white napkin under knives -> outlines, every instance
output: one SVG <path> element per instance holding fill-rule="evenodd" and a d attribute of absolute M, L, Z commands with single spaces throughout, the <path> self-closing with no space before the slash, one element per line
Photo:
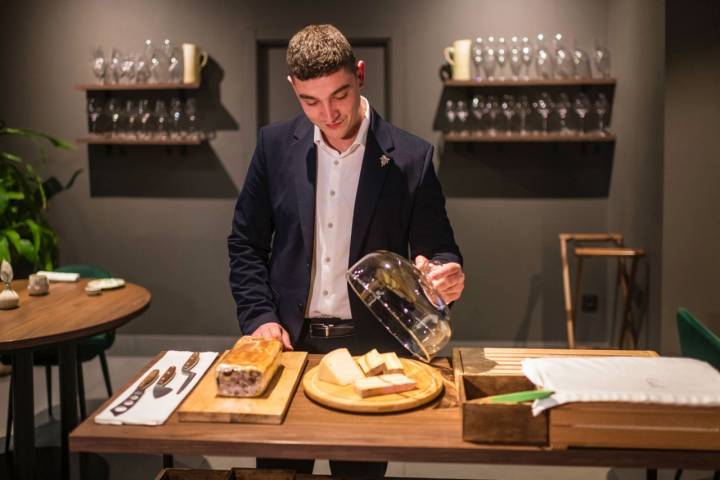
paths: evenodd
<path fill-rule="evenodd" d="M 201 352 L 198 364 L 191 370 L 197 374 L 179 395 L 177 391 L 185 381 L 187 376 L 181 373 L 182 366 L 188 359 L 193 352 L 187 351 L 172 351 L 167 352 L 129 387 L 124 391 L 105 409 L 93 419 L 97 424 L 128 425 L 162 425 L 201 379 L 217 357 L 217 352 Z M 158 380 L 167 368 L 174 365 L 177 369 L 174 377 L 166 386 L 172 388 L 171 392 L 159 398 L 155 398 L 152 391 L 157 382 L 157 380 L 146 389 L 138 402 L 125 412 L 116 416 L 110 410 L 123 402 L 129 395 L 133 393 L 148 373 L 154 369 L 159 369 Z"/>
<path fill-rule="evenodd" d="M 534 401 L 532 408 L 534 416 L 554 406 L 572 402 L 618 402 L 653 403 L 692 406 L 720 406 L 720 372 L 705 362 L 688 358 L 658 357 L 579 357 L 526 359 L 522 363 L 523 372 L 533 384 L 555 392 L 550 397 Z"/>

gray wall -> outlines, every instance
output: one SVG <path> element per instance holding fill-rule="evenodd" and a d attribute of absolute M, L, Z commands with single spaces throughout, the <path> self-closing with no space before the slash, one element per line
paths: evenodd
<path fill-rule="evenodd" d="M 659 237 L 656 223 L 636 220 L 659 212 L 657 184 L 637 189 L 649 164 L 655 170 L 663 139 L 652 131 L 662 99 L 655 96 L 663 80 L 654 74 L 662 48 L 662 2 L 646 1 L 633 8 L 608 0 L 372 1 L 360 3 L 267 1 L 246 2 L 136 1 L 120 2 L 4 2 L 0 7 L 1 116 L 14 125 L 29 126 L 71 139 L 86 133 L 83 93 L 72 90 L 72 84 L 89 80 L 89 48 L 95 44 L 137 50 L 145 37 L 195 42 L 205 47 L 222 70 L 218 93 L 228 128 L 220 131 L 203 158 L 191 153 L 184 156 L 158 149 L 139 158 L 129 154 L 97 152 L 89 166 L 87 147 L 56 155 L 44 171 L 64 176 L 77 167 L 87 168 L 77 186 L 54 201 L 50 217 L 62 236 L 63 262 L 97 263 L 130 280 L 146 286 L 153 292 L 153 305 L 147 313 L 123 329 L 124 333 L 213 335 L 238 333 L 228 288 L 225 238 L 229 229 L 235 195 L 241 186 L 255 143 L 255 40 L 287 37 L 307 23 L 332 22 L 351 37 L 392 37 L 392 111 L 395 124 L 439 146 L 440 134 L 431 128 L 443 89 L 437 77 L 443 47 L 462 37 L 562 32 L 589 49 L 594 38 L 611 46 L 619 80 L 617 98 L 629 103 L 612 114 L 618 136 L 609 195 L 547 194 L 545 182 L 573 182 L 563 163 L 552 163 L 555 150 L 525 150 L 514 169 L 539 174 L 531 185 L 518 185 L 505 162 L 508 150 L 501 146 L 483 149 L 481 157 L 454 162 L 441 153 L 438 157 L 441 178 L 448 193 L 448 211 L 466 260 L 467 291 L 454 310 L 457 339 L 499 343 L 562 344 L 565 338 L 557 232 L 625 230 L 632 242 L 651 248 L 654 269 L 660 263 L 651 240 Z M 601 311 L 585 317 L 577 332 L 581 342 L 604 342 L 608 334 L 604 304 L 607 300 L 606 269 L 598 263 L 587 271 L 586 289 L 601 295 Z M 90 180 L 111 185 L 114 177 L 126 187 L 128 195 L 92 196 Z M 639 58 L 633 45 L 641 45 L 650 58 Z M 657 326 L 657 308 L 651 308 L 651 322 Z M 488 186 L 498 186 L 498 194 L 487 195 Z M 634 208 L 625 209 L 631 196 Z"/>
<path fill-rule="evenodd" d="M 720 5 L 716 2 L 699 1 L 679 2 L 668 2 L 667 17 L 667 71 L 665 101 L 665 156 L 664 175 L 662 316 L 663 334 L 661 344 L 663 351 L 678 352 L 675 318 L 677 307 L 686 307 L 715 332 L 720 332 L 720 283 L 719 279 L 720 263 L 717 248 L 720 243 L 720 163 L 720 145 L 717 140 L 720 111 L 720 67 L 716 61 L 720 56 Z"/>

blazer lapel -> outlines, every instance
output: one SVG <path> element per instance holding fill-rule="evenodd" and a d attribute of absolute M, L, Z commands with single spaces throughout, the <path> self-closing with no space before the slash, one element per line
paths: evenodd
<path fill-rule="evenodd" d="M 363 242 L 365 238 L 387 175 L 390 169 L 385 162 L 380 161 L 383 154 L 392 159 L 390 153 L 394 148 L 388 124 L 372 109 L 371 123 L 366 142 L 366 146 L 359 180 L 354 209 L 351 237 L 349 265 L 353 264 L 358 260 Z"/>
<path fill-rule="evenodd" d="M 313 253 L 315 209 L 317 160 L 316 147 L 313 140 L 313 131 L 312 124 L 304 117 L 294 134 L 294 140 L 290 147 L 290 165 L 293 172 L 299 215 L 307 262 L 311 262 Z"/>

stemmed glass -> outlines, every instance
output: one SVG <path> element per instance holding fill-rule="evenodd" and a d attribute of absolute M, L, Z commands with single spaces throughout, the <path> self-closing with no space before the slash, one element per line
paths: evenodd
<path fill-rule="evenodd" d="M 513 36 L 511 39 L 509 51 L 509 61 L 510 69 L 512 73 L 512 80 L 518 80 L 520 74 L 523 66 L 522 59 L 522 53 L 520 45 L 517 36 Z"/>
<path fill-rule="evenodd" d="M 463 100 L 458 100 L 456 103 L 456 117 L 460 125 L 460 131 L 466 134 L 467 130 L 467 122 L 469 115 L 469 113 L 466 102 Z"/>
<path fill-rule="evenodd" d="M 119 50 L 113 48 L 111 55 L 110 62 L 108 67 L 112 83 L 118 84 L 122 75 L 122 69 L 121 65 L 122 59 L 122 55 Z"/>
<path fill-rule="evenodd" d="M 172 98 L 170 102 L 170 116 L 172 124 L 171 136 L 176 138 L 180 136 L 180 123 L 182 116 L 183 112 L 182 101 L 178 98 Z"/>
<path fill-rule="evenodd" d="M 138 110 L 135 106 L 135 102 L 130 99 L 126 101 L 125 108 L 126 130 L 125 135 L 130 138 L 134 137 L 136 133 L 136 124 L 138 116 Z"/>
<path fill-rule="evenodd" d="M 560 133 L 565 134 L 570 131 L 567 127 L 566 121 L 569 111 L 572 106 L 566 93 L 560 93 L 558 96 L 554 106 L 558 116 L 560 120 Z"/>
<path fill-rule="evenodd" d="M 482 60 L 482 64 L 485 77 L 488 81 L 492 81 L 494 79 L 494 75 L 496 67 L 496 55 L 494 37 L 490 36 L 487 40 L 483 53 Z"/>
<path fill-rule="evenodd" d="M 151 116 L 148 99 L 141 99 L 138 103 L 137 113 L 140 124 L 140 128 L 139 137 L 148 138 L 149 134 L 148 126 Z"/>
<path fill-rule="evenodd" d="M 605 116 L 609 109 L 609 104 L 606 97 L 603 93 L 599 93 L 596 98 L 594 105 L 595 110 L 598 116 L 598 129 L 602 135 L 608 134 L 607 133 L 605 122 Z"/>
<path fill-rule="evenodd" d="M 557 33 L 554 40 L 555 48 L 555 75 L 559 78 L 565 79 L 574 77 L 575 73 L 575 66 L 572 53 L 565 47 L 562 41 L 562 34 Z"/>
<path fill-rule="evenodd" d="M 181 83 L 183 74 L 182 52 L 179 47 L 175 46 L 171 50 L 169 58 L 169 64 L 168 68 L 170 81 L 173 83 Z"/>
<path fill-rule="evenodd" d="M 610 54 L 609 50 L 605 47 L 599 44 L 597 40 L 595 40 L 595 46 L 593 54 L 593 59 L 597 73 L 604 78 L 608 78 L 610 75 Z"/>
<path fill-rule="evenodd" d="M 587 95 L 581 92 L 579 92 L 574 101 L 573 106 L 575 112 L 580 120 L 580 133 L 585 133 L 585 119 L 590 109 L 591 104 L 589 99 Z"/>
<path fill-rule="evenodd" d="M 588 54 L 582 49 L 578 45 L 576 40 L 574 51 L 573 49 L 573 59 L 575 66 L 575 77 L 580 79 L 585 78 L 592 78 L 591 71 L 590 60 Z"/>
<path fill-rule="evenodd" d="M 506 43 L 504 37 L 499 37 L 495 51 L 496 55 L 496 60 L 498 67 L 498 76 L 500 80 L 504 80 L 504 68 L 506 64 L 508 57 L 508 51 Z"/>
<path fill-rule="evenodd" d="M 528 133 L 526 127 L 526 117 L 532 112 L 527 96 L 522 95 L 519 100 L 515 102 L 514 107 L 516 113 L 520 119 L 520 131 L 521 135 L 525 135 Z"/>
<path fill-rule="evenodd" d="M 550 51 L 547 47 L 545 43 L 544 35 L 541 32 L 537 37 L 537 46 L 535 50 L 536 54 L 535 62 L 536 66 L 536 72 L 540 78 L 546 79 L 553 78 L 554 72 L 553 58 Z"/>
<path fill-rule="evenodd" d="M 482 37 L 477 37 L 475 40 L 472 53 L 472 58 L 474 67 L 475 75 L 475 81 L 482 81 L 482 74 L 483 52 L 483 41 Z"/>
<path fill-rule="evenodd" d="M 547 92 L 542 92 L 538 98 L 533 104 L 533 106 L 537 112 L 542 118 L 542 133 L 546 135 L 548 132 L 548 119 L 549 115 L 553 108 L 553 104 L 552 100 L 550 96 Z"/>
<path fill-rule="evenodd" d="M 533 59 L 533 48 L 529 41 L 528 37 L 524 36 L 521 41 L 521 55 L 522 61 L 524 68 L 524 72 L 523 78 L 527 80 L 530 75 L 530 69 Z"/>
<path fill-rule="evenodd" d="M 99 101 L 92 97 L 88 99 L 87 110 L 90 122 L 90 132 L 96 135 L 97 131 L 97 121 L 101 114 L 103 106 Z"/>
<path fill-rule="evenodd" d="M 188 131 L 189 135 L 193 137 L 197 135 L 196 129 L 197 113 L 197 109 L 196 102 L 194 98 L 190 98 L 185 101 L 185 113 L 187 120 L 188 127 Z"/>
<path fill-rule="evenodd" d="M 452 100 L 447 100 L 445 106 L 445 117 L 450 127 L 449 129 L 452 130 L 456 119 L 455 102 Z M 187 109 L 187 103 L 186 106 Z M 189 114 L 188 117 L 189 120 Z"/>
<path fill-rule="evenodd" d="M 472 115 L 477 121 L 478 128 L 481 124 L 484 112 L 484 107 L 485 101 L 484 96 L 480 95 L 474 95 L 471 102 L 471 106 L 470 110 Z"/>
<path fill-rule="evenodd" d="M 127 55 L 122 58 L 121 64 L 120 62 L 121 78 L 126 78 L 128 83 L 132 83 L 135 78 L 136 73 L 134 57 L 131 55 Z"/>
<path fill-rule="evenodd" d="M 167 132 L 168 110 L 166 104 L 164 100 L 157 100 L 155 106 L 155 117 L 157 124 L 157 133 L 159 138 L 163 139 L 167 138 Z"/>
<path fill-rule="evenodd" d="M 94 48 L 92 52 L 91 61 L 93 73 L 98 83 L 103 83 L 105 79 L 106 73 L 107 65 L 102 48 L 98 46 L 99 47 Z"/>
<path fill-rule="evenodd" d="M 509 135 L 512 133 L 512 118 L 515 114 L 515 103 L 514 98 L 510 95 L 504 95 L 501 104 L 502 113 L 506 118 L 506 134 Z"/>
<path fill-rule="evenodd" d="M 149 82 L 151 75 L 150 67 L 150 63 L 144 54 L 135 54 L 134 58 L 135 64 L 135 78 L 136 82 L 144 84 Z"/>
<path fill-rule="evenodd" d="M 490 117 L 489 133 L 493 136 L 496 132 L 496 118 L 498 114 L 501 110 L 500 105 L 496 96 L 491 95 L 487 99 L 485 104 L 484 113 Z"/>
<path fill-rule="evenodd" d="M 113 98 L 108 103 L 106 108 L 109 119 L 110 118 L 112 126 L 111 133 L 111 137 L 116 137 L 118 133 L 118 126 L 121 116 L 121 108 L 120 103 L 117 99 Z"/>

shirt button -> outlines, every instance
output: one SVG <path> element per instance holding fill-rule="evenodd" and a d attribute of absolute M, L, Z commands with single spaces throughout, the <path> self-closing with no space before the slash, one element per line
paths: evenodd
<path fill-rule="evenodd" d="M 333 223 L 331 222 L 329 223 L 328 224 L 328 228 L 333 228 Z"/>
<path fill-rule="evenodd" d="M 325 262 L 328 263 L 332 260 L 331 259 L 330 257 L 325 257 Z"/>
<path fill-rule="evenodd" d="M 322 294 L 324 295 L 322 296 L 327 296 L 329 293 L 327 290 L 323 290 Z"/>
<path fill-rule="evenodd" d="M 336 192 L 333 190 L 332 190 L 328 193 L 330 193 L 330 196 L 334 196 Z"/>
<path fill-rule="evenodd" d="M 335 160 L 334 163 L 334 165 L 337 165 L 335 166 L 339 165 L 339 161 L 337 160 Z"/>

